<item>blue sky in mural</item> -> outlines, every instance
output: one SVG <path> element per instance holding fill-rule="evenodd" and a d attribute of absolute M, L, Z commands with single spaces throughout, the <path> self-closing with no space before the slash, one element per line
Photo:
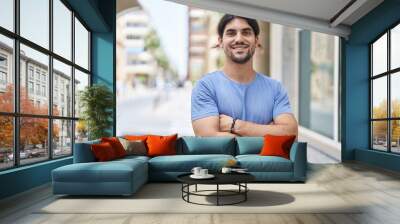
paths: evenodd
<path fill-rule="evenodd" d="M 140 3 L 149 14 L 151 18 L 151 21 L 157 31 L 167 55 L 171 60 L 171 62 L 177 70 L 181 78 L 185 77 L 187 71 L 188 51 L 188 10 L 187 6 L 161 0 L 139 0 Z"/>

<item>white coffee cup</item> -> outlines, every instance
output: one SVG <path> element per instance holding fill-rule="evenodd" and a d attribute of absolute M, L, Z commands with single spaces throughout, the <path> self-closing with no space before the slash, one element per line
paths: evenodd
<path fill-rule="evenodd" d="M 195 175 L 199 176 L 200 175 L 201 175 L 200 171 L 202 170 L 202 167 L 196 167 L 192 168 L 191 172 Z"/>
<path fill-rule="evenodd" d="M 221 172 L 224 173 L 229 173 L 233 170 L 231 168 L 227 167 L 222 167 L 222 168 Z"/>
<path fill-rule="evenodd" d="M 208 169 L 201 169 L 200 172 L 200 176 L 207 176 L 208 174 Z"/>

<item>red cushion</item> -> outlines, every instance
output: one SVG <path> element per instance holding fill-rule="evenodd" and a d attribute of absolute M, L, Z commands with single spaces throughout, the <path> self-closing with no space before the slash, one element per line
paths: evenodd
<path fill-rule="evenodd" d="M 118 138 L 114 137 L 103 137 L 101 140 L 101 142 L 106 142 L 110 143 L 115 152 L 115 154 L 117 157 L 118 158 L 125 157 L 126 155 L 126 151 L 123 147 L 123 146 L 120 142 Z"/>
<path fill-rule="evenodd" d="M 265 156 L 278 156 L 283 157 L 289 159 L 290 157 L 290 150 L 293 143 L 296 138 L 297 137 L 293 135 L 289 136 L 281 136 L 265 135 L 264 138 L 264 144 L 262 149 L 261 150 L 260 155 Z"/>
<path fill-rule="evenodd" d="M 146 141 L 148 149 L 148 156 L 155 157 L 153 156 L 170 155 L 175 155 L 176 153 L 176 148 L 177 134 L 173 134 L 175 135 L 167 136 L 163 136 L 151 135 L 147 137 L 147 141 Z"/>
<path fill-rule="evenodd" d="M 125 135 L 124 138 L 131 141 L 135 141 L 140 140 L 145 142 L 147 139 L 148 135 L 137 136 L 131 135 Z"/>
<path fill-rule="evenodd" d="M 107 142 L 103 142 L 98 144 L 93 144 L 91 145 L 91 149 L 97 161 L 107 161 L 112 160 L 117 158 L 117 157 L 113 148 L 111 144 Z"/>

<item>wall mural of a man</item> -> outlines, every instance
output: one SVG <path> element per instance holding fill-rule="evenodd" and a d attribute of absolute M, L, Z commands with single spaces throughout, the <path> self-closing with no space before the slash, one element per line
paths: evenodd
<path fill-rule="evenodd" d="M 297 122 L 292 112 L 286 91 L 281 84 L 281 83 L 255 71 L 253 67 L 253 58 L 256 48 L 260 46 L 258 38 L 260 31 L 257 20 L 232 15 L 224 15 L 219 22 L 218 27 L 218 46 L 224 51 L 226 59 L 222 69 L 205 75 L 197 83 L 192 92 L 191 107 L 192 125 L 196 136 L 263 136 L 267 134 L 274 135 L 297 135 L 298 127 Z"/>

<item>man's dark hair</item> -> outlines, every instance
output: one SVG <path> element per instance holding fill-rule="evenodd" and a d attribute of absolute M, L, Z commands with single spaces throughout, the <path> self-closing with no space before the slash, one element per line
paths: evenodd
<path fill-rule="evenodd" d="M 260 29 L 258 24 L 256 20 L 244 17 L 229 14 L 225 14 L 220 20 L 218 24 L 218 34 L 220 38 L 222 38 L 224 30 L 227 24 L 236 18 L 240 18 L 246 20 L 246 21 L 250 26 L 255 34 L 255 36 L 258 36 L 260 32 Z"/>

